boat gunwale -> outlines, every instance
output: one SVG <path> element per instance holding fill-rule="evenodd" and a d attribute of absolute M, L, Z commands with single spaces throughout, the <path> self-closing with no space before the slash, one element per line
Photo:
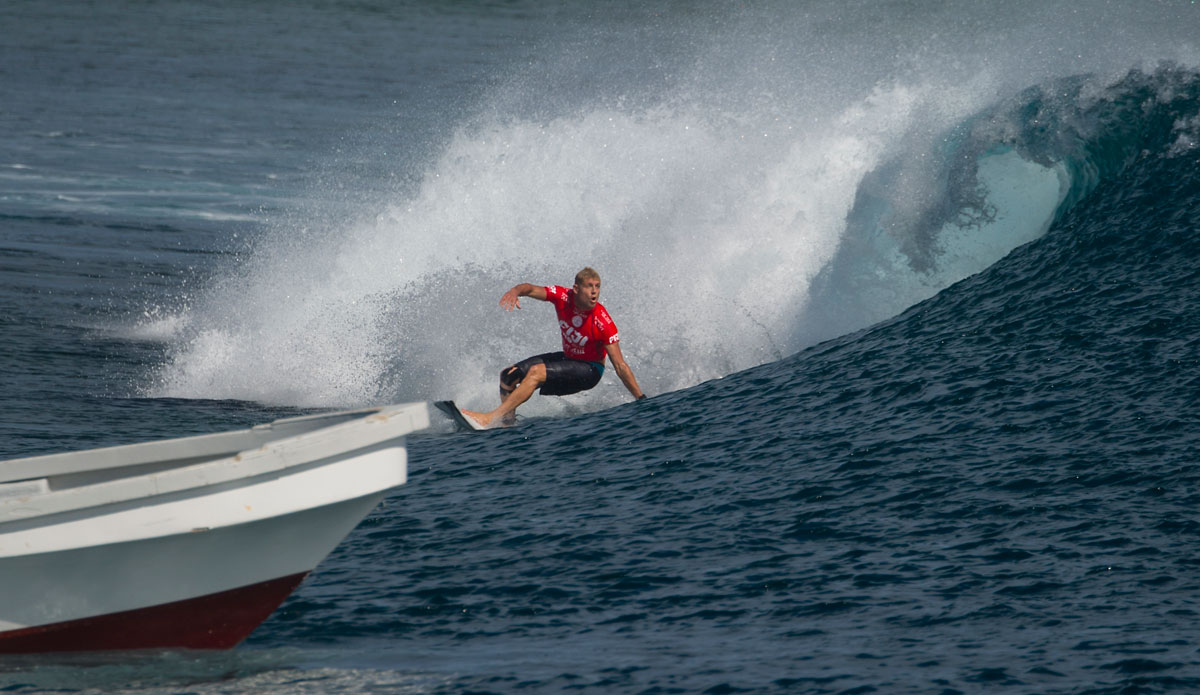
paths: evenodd
<path fill-rule="evenodd" d="M 279 419 L 242 429 L 79 450 L 52 453 L 0 461 L 0 484 L 104 469 L 200 458 L 223 458 L 289 437 L 338 425 L 387 410 L 407 407 L 413 403 L 324 413 Z M 321 420 L 341 420 L 331 424 L 306 427 Z M 178 452 L 182 454 L 164 456 Z"/>
<path fill-rule="evenodd" d="M 175 468 L 26 496 L 0 497 L 0 534 L 6 524 L 79 510 L 183 492 L 195 489 L 227 484 L 239 480 L 251 480 L 328 460 L 336 460 L 429 427 L 429 416 L 426 403 L 412 403 L 282 420 L 258 427 L 264 432 L 280 424 L 358 414 L 347 421 L 268 439 L 258 447 L 233 452 L 219 458 L 192 463 Z M 24 463 L 64 456 L 83 456 L 99 452 L 111 453 L 115 450 L 170 444 L 182 447 L 200 440 L 253 433 L 252 429 L 151 442 L 14 460 Z M 86 469 L 95 470 L 141 465 L 139 458 L 119 464 Z M 27 476 L 21 480 L 54 476 L 50 474 Z M 81 472 L 68 469 L 59 471 L 58 475 Z M 353 445 L 346 446 L 348 436 L 353 436 Z M 194 452 L 178 459 L 195 458 Z"/>

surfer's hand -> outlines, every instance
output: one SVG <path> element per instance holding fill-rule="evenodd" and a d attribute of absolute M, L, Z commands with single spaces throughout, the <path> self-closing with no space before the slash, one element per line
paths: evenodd
<path fill-rule="evenodd" d="M 504 294 L 500 300 L 500 306 L 507 311 L 511 311 L 515 309 L 520 309 L 519 295 L 515 287 Z"/>

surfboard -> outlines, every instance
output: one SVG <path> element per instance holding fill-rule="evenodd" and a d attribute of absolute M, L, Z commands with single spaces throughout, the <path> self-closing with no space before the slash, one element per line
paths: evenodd
<path fill-rule="evenodd" d="M 471 431 L 480 431 L 486 429 L 463 414 L 458 406 L 451 400 L 435 401 L 433 405 L 452 419 L 460 430 Z"/>

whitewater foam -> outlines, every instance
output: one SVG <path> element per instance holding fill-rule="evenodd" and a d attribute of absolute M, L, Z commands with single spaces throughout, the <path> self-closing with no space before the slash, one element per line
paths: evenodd
<path fill-rule="evenodd" d="M 494 306 L 503 289 L 520 280 L 566 284 L 582 264 L 598 266 L 606 279 L 604 300 L 616 317 L 632 359 L 646 365 L 641 379 L 652 392 L 671 390 L 779 357 L 798 348 L 787 332 L 809 283 L 834 253 L 858 183 L 921 112 L 912 89 L 879 90 L 841 115 L 834 130 L 799 133 L 794 124 L 727 117 L 708 118 L 695 107 L 628 113 L 603 110 L 543 123 L 514 121 L 459 132 L 413 194 L 340 232 L 289 240 L 283 230 L 182 323 L 198 327 L 187 336 L 164 373 L 162 393 L 323 405 L 424 397 L 430 390 L 462 399 L 492 397 L 492 372 L 518 356 L 554 347 L 556 337 L 550 315 L 508 317 Z M 394 393 L 380 392 L 389 372 L 395 372 Z M 438 367 L 447 358 L 466 366 L 452 372 Z"/>
<path fill-rule="evenodd" d="M 781 357 L 816 341 L 884 319 L 977 271 L 1044 232 L 1066 191 L 1066 171 L 1052 162 L 1032 164 L 1010 151 L 974 152 L 981 201 L 956 199 L 956 131 L 1027 75 L 997 55 L 951 54 L 922 45 L 899 66 L 863 65 L 855 53 L 861 34 L 829 56 L 797 51 L 828 71 L 806 82 L 804 61 L 779 60 L 783 35 L 759 25 L 772 39 L 763 50 L 736 43 L 707 42 L 692 72 L 660 96 L 615 97 L 630 84 L 597 84 L 598 96 L 562 98 L 522 73 L 501 84 L 492 100 L 458 123 L 436 157 L 405 178 L 415 182 L 347 223 L 320 218 L 275 224 L 248 260 L 223 275 L 206 297 L 177 315 L 168 358 L 149 391 L 152 395 L 240 399 L 308 406 L 339 406 L 448 397 L 480 407 L 495 399 L 495 372 L 516 359 L 558 346 L 550 310 L 535 305 L 509 316 L 495 306 L 500 293 L 518 281 L 567 284 L 579 266 L 595 265 L 605 278 L 603 299 L 620 327 L 627 356 L 648 393 L 673 390 Z M 626 397 L 611 378 L 587 398 L 588 407 L 605 407 Z M 1073 66 L 1084 54 L 1039 56 L 1041 64 Z M 714 73 L 721 51 L 730 51 L 732 69 Z M 873 83 L 846 86 L 859 67 Z M 820 47 L 835 45 L 814 33 L 819 23 L 805 28 Z M 564 406 L 540 400 L 528 412 Z M 968 203 L 977 207 L 975 217 L 960 216 Z M 752 77 L 739 86 L 737 69 Z"/>

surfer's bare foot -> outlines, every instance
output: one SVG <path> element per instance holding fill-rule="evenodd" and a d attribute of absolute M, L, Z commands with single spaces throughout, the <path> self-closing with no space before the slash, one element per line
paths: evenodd
<path fill-rule="evenodd" d="M 489 415 L 485 413 L 481 413 L 464 409 L 460 409 L 463 415 L 469 419 L 479 424 L 480 426 L 485 428 L 491 426 L 491 419 Z"/>

